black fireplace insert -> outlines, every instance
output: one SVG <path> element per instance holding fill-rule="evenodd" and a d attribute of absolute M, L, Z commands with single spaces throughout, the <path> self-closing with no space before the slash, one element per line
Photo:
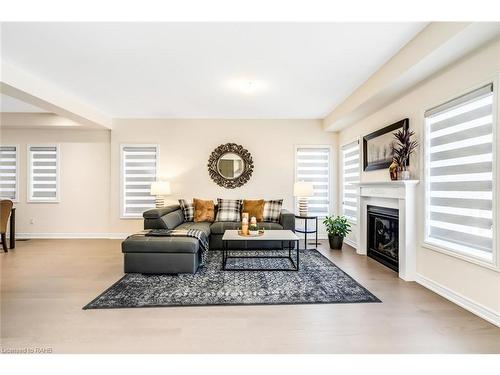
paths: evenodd
<path fill-rule="evenodd" d="M 395 271 L 399 271 L 399 256 L 398 252 L 399 246 L 399 219 L 398 210 L 389 208 L 369 205 L 367 209 L 368 218 L 367 227 L 368 246 L 367 255 Z"/>

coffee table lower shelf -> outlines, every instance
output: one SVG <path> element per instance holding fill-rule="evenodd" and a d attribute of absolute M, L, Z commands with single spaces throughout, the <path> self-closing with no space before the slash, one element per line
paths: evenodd
<path fill-rule="evenodd" d="M 228 249 L 228 242 L 233 240 L 223 240 L 223 249 L 222 270 L 227 271 L 299 271 L 299 240 L 287 241 L 281 241 L 281 249 L 263 249 Z M 292 268 L 228 268 L 227 263 L 228 259 L 289 259 Z M 254 252 L 277 251 L 275 250 L 282 251 L 288 250 L 288 256 L 261 255 L 239 256 L 235 256 L 231 255 L 231 252 Z M 292 256 L 292 251 L 296 251 L 295 261 Z M 288 247 L 283 246 L 284 242 L 288 242 Z M 292 249 L 292 244 L 294 245 L 295 249 Z"/>

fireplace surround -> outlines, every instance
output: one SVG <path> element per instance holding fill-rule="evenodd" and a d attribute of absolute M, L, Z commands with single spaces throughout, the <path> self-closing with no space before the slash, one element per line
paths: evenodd
<path fill-rule="evenodd" d="M 368 239 L 368 206 L 375 206 L 390 209 L 398 210 L 398 274 L 401 279 L 408 281 L 414 281 L 416 276 L 416 259 L 417 229 L 416 198 L 416 187 L 420 181 L 416 180 L 407 180 L 405 181 L 396 181 L 364 182 L 353 184 L 357 189 L 358 201 L 358 222 L 355 228 L 355 236 L 358 240 L 357 249 L 357 253 L 361 255 L 368 255 L 368 250 L 369 246 Z"/>

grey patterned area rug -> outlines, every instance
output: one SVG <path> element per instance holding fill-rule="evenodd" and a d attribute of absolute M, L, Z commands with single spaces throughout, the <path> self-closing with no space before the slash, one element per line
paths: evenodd
<path fill-rule="evenodd" d="M 216 251 L 209 252 L 207 266 L 198 269 L 197 274 L 163 275 L 128 274 L 83 308 L 90 309 L 178 306 L 237 305 L 280 304 L 300 304 L 381 302 L 380 300 L 316 250 L 300 251 L 300 271 L 221 271 L 222 252 Z M 230 259 L 227 264 L 231 268 L 286 268 L 291 265 L 287 259 Z"/>

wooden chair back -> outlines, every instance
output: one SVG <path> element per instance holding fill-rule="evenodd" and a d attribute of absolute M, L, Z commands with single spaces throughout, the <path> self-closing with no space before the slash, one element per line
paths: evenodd
<path fill-rule="evenodd" d="M 13 207 L 13 202 L 10 200 L 1 200 L 0 203 L 0 231 L 1 235 L 6 233 L 8 220 L 10 216 L 12 207 Z"/>

